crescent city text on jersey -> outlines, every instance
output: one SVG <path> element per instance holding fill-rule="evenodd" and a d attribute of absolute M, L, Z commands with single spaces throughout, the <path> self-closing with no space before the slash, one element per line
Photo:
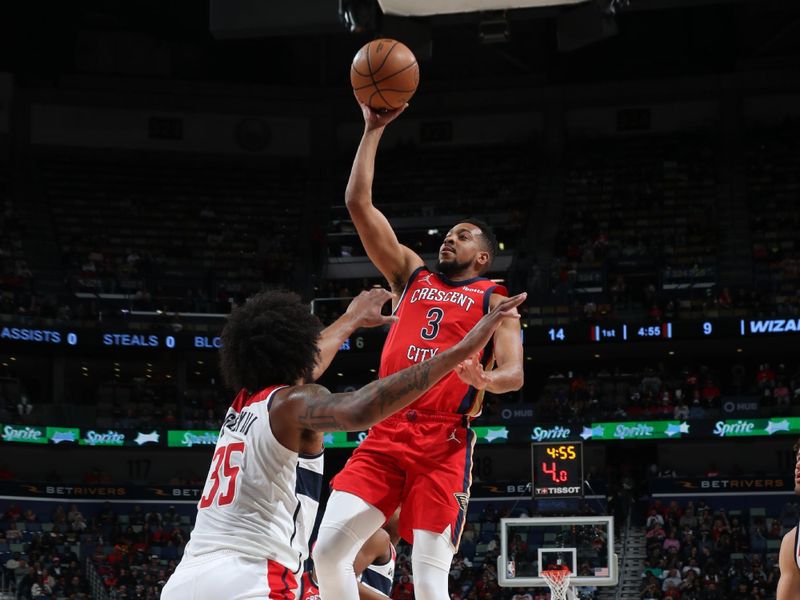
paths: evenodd
<path fill-rule="evenodd" d="M 456 304 L 468 311 L 475 304 L 475 299 L 459 291 L 447 291 L 429 287 L 425 287 L 413 291 L 409 300 L 411 304 L 424 300 Z"/>
<path fill-rule="evenodd" d="M 415 363 L 423 361 L 433 357 L 439 351 L 439 347 L 431 348 L 421 348 L 412 344 L 408 348 L 407 355 L 407 359 Z"/>

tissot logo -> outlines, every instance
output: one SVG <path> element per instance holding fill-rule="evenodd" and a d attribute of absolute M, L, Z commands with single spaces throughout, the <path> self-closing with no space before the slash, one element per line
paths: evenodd
<path fill-rule="evenodd" d="M 552 486 L 550 487 L 537 487 L 535 491 L 537 495 L 549 495 L 572 494 L 577 494 L 581 492 L 580 486 Z"/>

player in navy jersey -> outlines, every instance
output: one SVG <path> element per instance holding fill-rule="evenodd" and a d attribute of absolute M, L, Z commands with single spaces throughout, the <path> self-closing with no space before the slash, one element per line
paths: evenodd
<path fill-rule="evenodd" d="M 362 293 L 348 308 L 346 314 L 320 334 L 321 325 L 294 293 L 267 292 L 258 294 L 232 312 L 222 332 L 221 371 L 227 385 L 238 392 L 225 417 L 198 507 L 196 523 L 182 560 L 162 592 L 162 600 L 242 600 L 252 598 L 296 598 L 301 565 L 308 556 L 308 540 L 315 521 L 322 482 L 323 431 L 361 431 L 406 406 L 486 343 L 502 320 L 519 317 L 515 310 L 525 296 L 509 299 L 474 327 L 461 343 L 433 359 L 349 393 L 333 394 L 323 387 L 307 383 L 325 370 L 344 340 L 356 327 L 380 325 L 393 318 L 380 316 L 380 308 L 392 295 L 378 289 Z"/>
<path fill-rule="evenodd" d="M 397 530 L 399 510 L 384 526 L 376 531 L 367 541 L 357 554 L 354 564 L 354 569 L 358 583 L 359 600 L 383 600 L 391 596 L 396 564 L 396 552 L 395 547 L 400 538 Z M 315 574 L 312 570 L 304 573 L 301 584 L 301 592 L 299 600 L 320 600 L 318 585 Z"/>
<path fill-rule="evenodd" d="M 781 543 L 779 555 L 780 578 L 778 584 L 776 594 L 776 600 L 795 600 L 800 597 L 800 523 L 784 535 Z M 795 494 L 800 494 L 800 440 L 793 446 L 796 459 L 794 472 Z"/>
<path fill-rule="evenodd" d="M 323 600 L 355 600 L 357 595 L 351 563 L 362 543 L 403 503 L 399 529 L 402 537 L 413 543 L 412 563 L 416 597 L 421 600 L 448 600 L 448 572 L 464 526 L 469 495 L 474 434 L 469 427 L 470 420 L 480 414 L 483 390 L 500 393 L 518 390 L 523 384 L 522 348 L 519 322 L 507 320 L 496 331 L 490 348 L 481 349 L 405 410 L 374 427 L 332 483 L 333 491 L 324 515 L 315 552 L 321 592 Z M 345 201 L 367 255 L 386 278 L 396 296 L 393 312 L 400 320 L 391 327 L 381 356 L 380 377 L 387 377 L 408 366 L 432 360 L 458 342 L 483 315 L 503 301 L 508 292 L 485 277 L 497 250 L 497 243 L 489 225 L 475 218 L 455 224 L 442 240 L 436 270 L 429 270 L 419 255 L 399 242 L 386 217 L 371 202 L 376 152 L 385 126 L 400 114 L 402 110 L 379 113 L 362 104 L 366 127 L 352 167 Z"/>

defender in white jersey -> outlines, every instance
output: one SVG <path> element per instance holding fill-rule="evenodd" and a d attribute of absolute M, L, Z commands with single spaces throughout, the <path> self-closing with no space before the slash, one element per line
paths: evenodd
<path fill-rule="evenodd" d="M 516 308 L 525 298 L 524 294 L 510 298 L 491 311 L 455 346 L 431 359 L 349 393 L 333 394 L 323 387 L 303 382 L 315 379 L 325 370 L 343 341 L 356 327 L 377 325 L 394 320 L 380 315 L 380 308 L 391 296 L 388 291 L 375 289 L 361 294 L 350 306 L 344 316 L 320 334 L 320 323 L 296 295 L 282 292 L 261 292 L 233 311 L 222 333 L 221 372 L 226 384 L 239 391 L 226 416 L 198 507 L 198 518 L 183 558 L 162 592 L 162 600 L 224 600 L 266 599 L 295 600 L 299 594 L 298 575 L 308 552 L 308 537 L 316 516 L 322 473 L 323 436 L 324 431 L 356 431 L 366 429 L 415 400 L 447 373 L 484 346 L 504 318 L 519 318 Z"/>
<path fill-rule="evenodd" d="M 797 600 L 800 596 L 800 523 L 784 535 L 781 544 L 779 556 L 780 577 L 776 593 L 776 600 Z M 800 495 L 800 439 L 794 446 L 796 461 L 794 473 L 795 489 L 795 494 Z"/>

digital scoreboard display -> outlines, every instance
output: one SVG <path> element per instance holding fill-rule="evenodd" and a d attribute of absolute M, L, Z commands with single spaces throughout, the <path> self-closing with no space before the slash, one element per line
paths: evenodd
<path fill-rule="evenodd" d="M 549 442 L 532 444 L 532 487 L 534 499 L 555 498 L 584 497 L 583 461 L 582 442 Z"/>
<path fill-rule="evenodd" d="M 650 323 L 615 321 L 597 325 L 575 324 L 551 327 L 526 327 L 526 335 L 531 345 L 548 345 L 623 342 L 718 339 L 755 338 L 759 337 L 800 336 L 800 317 L 774 319 L 718 319 L 699 321 L 685 321 Z"/>

